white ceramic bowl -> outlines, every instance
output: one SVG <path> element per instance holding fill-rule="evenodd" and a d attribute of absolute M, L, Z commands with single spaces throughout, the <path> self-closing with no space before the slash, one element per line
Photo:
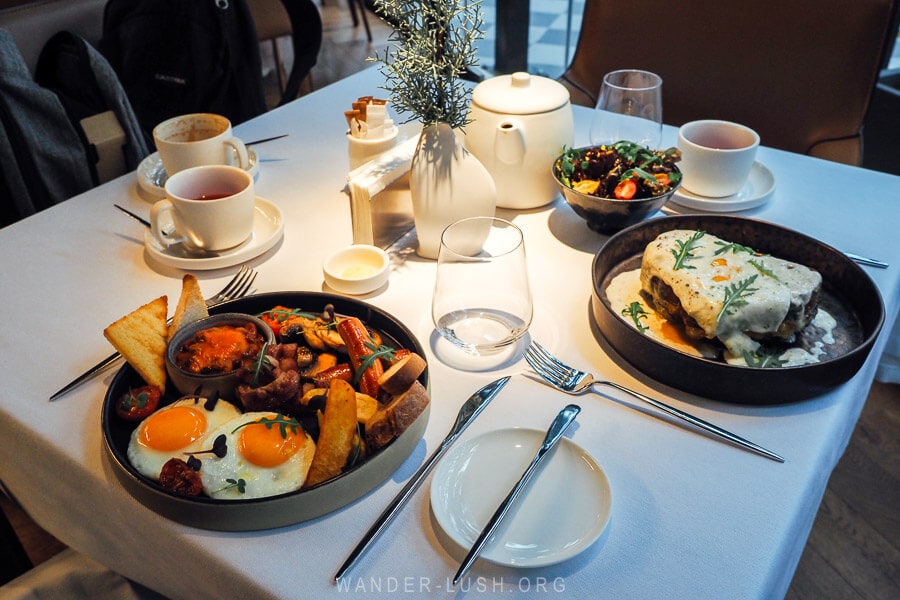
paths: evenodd
<path fill-rule="evenodd" d="M 338 292 L 350 295 L 362 295 L 375 291 L 387 283 L 389 277 L 390 267 L 389 255 L 383 250 L 375 246 L 362 244 L 355 244 L 338 250 L 327 257 L 324 261 L 323 266 L 324 278 L 329 287 Z"/>

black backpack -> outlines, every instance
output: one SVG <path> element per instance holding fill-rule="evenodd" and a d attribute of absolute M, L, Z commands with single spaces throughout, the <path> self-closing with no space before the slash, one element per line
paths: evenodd
<path fill-rule="evenodd" d="M 148 133 L 160 122 L 177 115 L 201 112 L 221 113 L 235 125 L 266 111 L 262 80 L 259 46 L 251 13 L 245 0 L 109 0 L 105 8 L 102 39 L 100 49 L 117 73 L 141 124 Z"/>

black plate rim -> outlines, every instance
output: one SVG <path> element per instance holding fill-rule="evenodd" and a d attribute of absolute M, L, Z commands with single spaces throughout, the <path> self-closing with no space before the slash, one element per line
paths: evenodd
<path fill-rule="evenodd" d="M 430 415 L 431 403 L 410 428 L 359 467 L 346 472 L 332 479 L 305 489 L 274 496 L 241 500 L 225 500 L 202 497 L 184 497 L 167 490 L 142 475 L 131 466 L 123 448 L 118 448 L 112 430 L 123 423 L 114 416 L 113 404 L 124 381 L 138 375 L 127 362 L 115 374 L 104 396 L 101 414 L 101 425 L 105 450 L 120 481 L 133 496 L 153 510 L 176 521 L 206 529 L 235 531 L 265 529 L 297 523 L 329 513 L 358 499 L 382 483 L 405 461 L 418 441 L 422 437 Z M 390 313 L 361 300 L 322 292 L 284 291 L 258 294 L 220 304 L 210 309 L 210 315 L 231 312 L 248 313 L 248 306 L 273 307 L 278 304 L 313 308 L 332 303 L 337 314 L 357 316 L 424 357 L 424 348 L 410 329 Z M 330 498 L 326 495 L 330 490 L 351 488 L 353 476 L 372 464 L 385 475 L 376 475 L 374 485 L 363 485 L 363 490 L 351 490 L 340 498 Z M 393 469 L 385 469 L 378 458 L 395 445 L 403 447 L 396 449 L 404 456 Z M 291 507 L 299 498 L 316 498 L 321 500 L 322 510 L 299 511 Z M 429 389 L 429 372 L 427 367 L 418 380 Z"/>
<path fill-rule="evenodd" d="M 862 366 L 882 328 L 884 320 L 884 305 L 878 288 L 863 269 L 835 248 L 813 237 L 789 228 L 761 220 L 729 215 L 702 215 L 667 216 L 638 223 L 610 237 L 596 254 L 592 262 L 592 284 L 591 315 L 600 332 L 613 349 L 625 360 L 641 372 L 667 385 L 705 397 L 737 404 L 783 404 L 807 399 L 821 394 L 848 380 Z M 815 250 L 834 263 L 831 270 L 841 269 L 862 286 L 869 295 L 869 302 L 877 306 L 876 315 L 858 315 L 863 322 L 865 337 L 859 345 L 842 356 L 819 363 L 775 369 L 730 365 L 705 358 L 692 356 L 639 333 L 614 313 L 605 300 L 601 286 L 607 270 L 599 272 L 616 252 L 643 238 L 653 239 L 660 232 L 678 228 L 711 230 L 713 234 L 726 227 L 736 228 L 758 233 L 764 231 L 789 241 Z M 754 245 L 753 241 L 746 238 L 733 240 L 790 260 L 791 256 L 769 247 Z M 751 376 L 766 390 L 762 395 L 746 384 Z M 743 380 L 718 387 L 710 383 L 724 378 Z M 663 356 L 668 363 L 665 368 L 650 361 Z M 640 253 L 634 251 L 615 263 L 620 263 Z M 845 298 L 856 306 L 859 298 Z M 825 285 L 833 285 L 826 276 Z"/>

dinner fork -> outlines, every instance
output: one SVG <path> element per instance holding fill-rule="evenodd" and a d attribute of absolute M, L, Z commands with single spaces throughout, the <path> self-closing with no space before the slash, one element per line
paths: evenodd
<path fill-rule="evenodd" d="M 257 275 L 256 271 L 243 264 L 241 268 L 234 276 L 218 293 L 205 300 L 207 307 L 212 307 L 226 301 L 241 298 L 247 295 L 250 291 Z M 119 359 L 121 355 L 116 352 L 95 365 L 80 375 L 75 379 L 55 393 L 48 400 L 54 401 L 89 379 Z"/>
<path fill-rule="evenodd" d="M 525 358 L 529 365 L 551 386 L 570 395 L 577 395 L 593 390 L 593 385 L 605 385 L 620 390 L 669 414 L 736 444 L 773 460 L 783 463 L 785 459 L 779 455 L 717 426 L 662 402 L 611 381 L 595 379 L 592 374 L 570 367 L 556 358 L 535 340 L 525 352 Z"/>

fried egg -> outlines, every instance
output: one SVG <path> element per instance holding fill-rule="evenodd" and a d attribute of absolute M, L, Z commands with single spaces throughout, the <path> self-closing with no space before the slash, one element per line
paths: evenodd
<path fill-rule="evenodd" d="M 240 415 L 240 410 L 232 404 L 223 400 L 210 400 L 200 397 L 184 397 L 156 411 L 142 421 L 132 433 L 127 452 L 128 459 L 137 471 L 154 481 L 158 481 L 162 466 L 171 458 L 187 459 L 187 452 L 199 450 L 205 442 L 207 433 Z"/>
<path fill-rule="evenodd" d="M 266 412 L 248 412 L 226 423 L 210 433 L 209 442 L 224 435 L 226 450 L 224 456 L 207 455 L 202 457 L 202 464 L 199 472 L 205 493 L 212 498 L 237 500 L 272 496 L 297 490 L 303 485 L 310 467 L 315 450 L 315 442 L 302 428 L 297 421 L 279 414 Z"/>

